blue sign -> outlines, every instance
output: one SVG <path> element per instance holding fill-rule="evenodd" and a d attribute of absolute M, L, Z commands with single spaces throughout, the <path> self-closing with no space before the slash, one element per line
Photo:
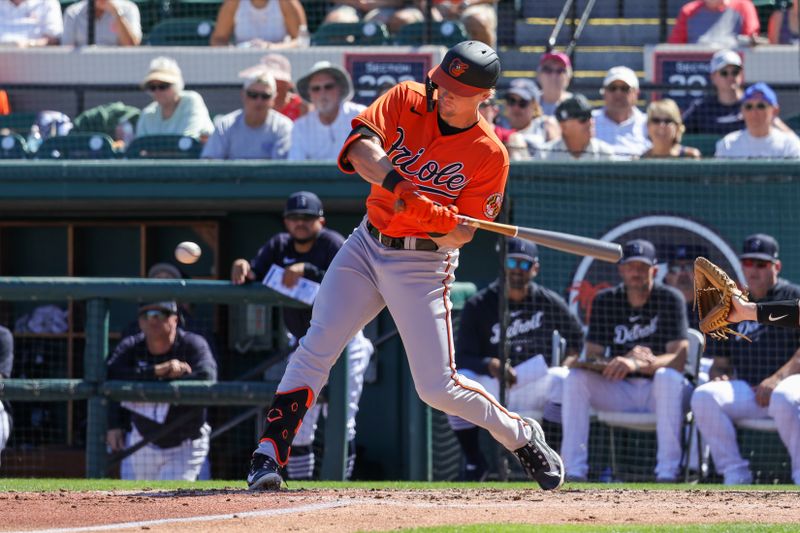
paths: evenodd
<path fill-rule="evenodd" d="M 425 53 L 393 54 L 374 54 L 346 53 L 344 60 L 345 66 L 353 81 L 355 93 L 353 101 L 367 106 L 387 90 L 399 83 L 405 81 L 411 81 L 424 82 L 427 74 L 431 67 L 432 58 L 431 54 Z"/>

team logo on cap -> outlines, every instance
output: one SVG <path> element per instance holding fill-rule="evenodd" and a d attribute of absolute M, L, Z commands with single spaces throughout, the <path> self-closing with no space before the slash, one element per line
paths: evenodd
<path fill-rule="evenodd" d="M 465 63 L 458 58 L 455 58 L 450 64 L 448 71 L 451 76 L 457 78 L 463 74 L 469 67 L 469 65 Z"/>
<path fill-rule="evenodd" d="M 484 205 L 484 212 L 485 216 L 492 219 L 496 218 L 500 211 L 501 210 L 503 197 L 502 193 L 495 193 L 486 198 Z"/>

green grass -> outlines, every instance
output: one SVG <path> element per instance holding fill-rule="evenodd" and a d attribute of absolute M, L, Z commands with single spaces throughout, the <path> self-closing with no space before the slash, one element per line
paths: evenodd
<path fill-rule="evenodd" d="M 488 531 L 495 533 L 520 533 L 524 532 L 551 533 L 577 532 L 608 533 L 622 532 L 663 533 L 759 533 L 763 532 L 776 533 L 792 533 L 797 531 L 797 525 L 760 525 L 737 523 L 733 524 L 694 525 L 687 526 L 671 525 L 648 526 L 638 525 L 549 525 L 539 524 L 535 525 L 515 524 L 480 524 L 446 527 L 417 528 L 400 530 L 404 532 L 425 533 L 484 533 Z"/>
<path fill-rule="evenodd" d="M 201 490 L 246 489 L 244 480 L 200 481 L 194 483 L 181 481 L 127 481 L 111 479 L 15 479 L 5 478 L 0 480 L 0 492 L 47 491 L 67 490 L 72 491 L 147 490 Z M 289 488 L 314 490 L 325 489 L 352 489 L 415 490 L 473 489 L 522 490 L 539 490 L 534 484 L 523 482 L 495 482 L 473 483 L 438 482 L 384 481 L 353 482 L 289 482 Z M 563 490 L 607 489 L 612 490 L 675 490 L 686 491 L 699 490 L 703 491 L 710 490 L 800 491 L 800 485 L 759 485 L 732 487 L 717 485 L 660 484 L 636 483 L 618 483 L 610 484 L 574 483 L 565 485 Z"/>

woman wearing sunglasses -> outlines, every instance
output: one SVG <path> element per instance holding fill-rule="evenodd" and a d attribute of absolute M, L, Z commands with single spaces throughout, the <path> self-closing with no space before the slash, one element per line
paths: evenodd
<path fill-rule="evenodd" d="M 701 158 L 701 153 L 697 148 L 681 145 L 681 139 L 685 130 L 677 104 L 672 99 L 663 99 L 649 104 L 647 110 L 648 136 L 653 146 L 642 155 L 642 158 L 684 158 L 697 159 Z"/>
<path fill-rule="evenodd" d="M 184 83 L 181 71 L 175 60 L 165 57 L 157 57 L 151 61 L 149 71 L 142 83 L 142 87 L 154 101 L 144 108 L 137 123 L 136 137 L 151 135 L 182 135 L 204 140 L 213 132 L 214 128 L 202 96 L 196 92 L 184 90 Z"/>

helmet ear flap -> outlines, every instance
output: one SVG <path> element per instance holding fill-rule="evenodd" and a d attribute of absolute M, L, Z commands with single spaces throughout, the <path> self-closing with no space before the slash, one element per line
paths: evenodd
<path fill-rule="evenodd" d="M 434 92 L 439 86 L 431 80 L 430 76 L 426 76 L 425 86 L 426 90 L 427 112 L 433 112 L 435 106 L 436 100 L 433 99 Z"/>

